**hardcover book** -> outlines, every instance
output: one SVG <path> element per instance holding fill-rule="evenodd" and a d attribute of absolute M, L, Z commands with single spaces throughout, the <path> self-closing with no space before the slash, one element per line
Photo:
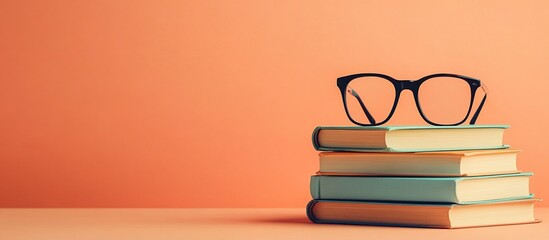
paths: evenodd
<path fill-rule="evenodd" d="M 519 150 L 499 149 L 501 150 L 483 150 L 461 151 L 437 152 L 402 153 L 388 152 L 373 153 L 357 152 L 322 152 L 319 154 L 320 166 L 320 170 L 316 175 L 341 175 L 374 176 L 473 176 L 514 173 L 518 172 L 516 161 L 516 157 Z"/>
<path fill-rule="evenodd" d="M 441 202 L 466 204 L 486 201 L 520 199 L 533 197 L 529 191 L 529 179 L 532 173 L 518 173 L 512 174 L 468 177 L 384 177 L 330 176 L 312 176 L 310 183 L 310 192 L 314 200 L 351 200 L 364 201 Z"/>
<path fill-rule="evenodd" d="M 325 151 L 356 151 L 399 152 L 445 151 L 460 150 L 491 149 L 496 149 L 507 148 L 508 146 L 502 144 L 504 130 L 509 127 L 507 125 L 463 125 L 459 126 L 374 126 L 370 127 L 356 126 L 335 126 L 317 127 L 313 132 L 312 138 L 315 149 Z"/>
<path fill-rule="evenodd" d="M 461 228 L 487 226 L 515 224 L 530 223 L 540 222 L 540 220 L 536 220 L 534 216 L 534 203 L 538 200 L 534 199 L 525 199 L 521 200 L 496 202 L 490 202 L 479 204 L 440 204 L 430 203 L 426 204 L 406 203 L 370 202 L 348 201 L 318 200 L 312 200 L 307 206 L 307 216 L 312 222 L 317 223 L 358 224 L 373 225 L 398 226 L 440 228 Z"/>

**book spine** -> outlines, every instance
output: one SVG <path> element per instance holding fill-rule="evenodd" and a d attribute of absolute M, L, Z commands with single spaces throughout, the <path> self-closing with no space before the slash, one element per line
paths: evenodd
<path fill-rule="evenodd" d="M 321 129 L 321 127 L 316 127 L 313 131 L 312 136 L 312 140 L 313 146 L 317 151 L 322 150 L 318 141 L 318 135 Z"/>
<path fill-rule="evenodd" d="M 313 199 L 320 199 L 320 178 L 318 178 L 314 176 L 313 175 L 310 179 L 310 193 Z"/>
<path fill-rule="evenodd" d="M 335 147 L 331 147 L 321 146 L 318 138 L 321 131 L 328 127 L 319 127 L 321 126 L 314 128 L 312 135 L 312 143 L 315 150 L 320 151 L 333 151 L 354 152 L 394 152 L 396 151 L 390 148 L 365 148 L 367 147 L 359 148 L 353 148 Z M 342 128 L 340 129 L 344 129 L 346 128 Z"/>
<path fill-rule="evenodd" d="M 317 202 L 316 200 L 312 200 L 307 204 L 306 209 L 306 214 L 309 220 L 314 223 L 320 223 L 320 222 L 314 215 L 314 214 L 313 210 L 314 206 Z"/>
<path fill-rule="evenodd" d="M 449 226 L 441 225 L 430 225 L 422 223 L 413 223 L 397 221 L 389 222 L 378 222 L 375 218 L 371 218 L 365 221 L 351 220 L 342 220 L 324 219 L 320 219 L 316 217 L 314 207 L 319 203 L 325 202 L 322 200 L 311 200 L 306 207 L 306 214 L 308 218 L 312 223 L 323 224 L 343 224 L 360 225 L 383 226 L 399 226 L 408 227 L 431 228 L 449 228 Z M 346 210 L 342 209 L 338 209 L 339 215 L 345 215 Z M 356 202 L 353 204 L 364 204 L 360 203 Z M 328 201 L 331 202 L 337 203 L 337 201 Z M 367 205 L 369 203 L 364 203 Z"/>
<path fill-rule="evenodd" d="M 390 201 L 431 202 L 458 203 L 456 192 L 456 178 L 440 179 L 435 180 L 424 178 L 413 178 L 415 177 L 406 178 L 368 177 L 328 176 L 311 176 L 311 196 L 316 200 L 346 200 L 369 201 Z"/>

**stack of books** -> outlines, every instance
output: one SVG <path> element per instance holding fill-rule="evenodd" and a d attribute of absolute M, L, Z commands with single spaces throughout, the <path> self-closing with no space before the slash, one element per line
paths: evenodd
<path fill-rule="evenodd" d="M 512 150 L 503 144 L 503 135 L 506 125 L 469 125 L 444 127 L 432 126 L 372 127 L 317 127 L 313 133 L 313 145 L 320 153 L 320 171 L 311 177 L 310 190 L 313 199 L 307 206 L 307 215 L 313 223 L 338 223 L 441 228 L 458 228 L 515 224 L 540 222 L 534 216 L 534 203 L 537 201 L 529 191 L 529 179 L 533 173 L 518 171 L 516 163 L 518 150 Z"/>

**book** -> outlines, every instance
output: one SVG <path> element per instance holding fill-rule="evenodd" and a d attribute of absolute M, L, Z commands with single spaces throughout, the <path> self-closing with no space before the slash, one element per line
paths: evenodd
<path fill-rule="evenodd" d="M 322 152 L 319 154 L 320 170 L 316 175 L 335 175 L 380 176 L 473 176 L 514 173 L 518 172 L 516 161 L 517 154 L 520 150 L 500 149 L 498 150 L 481 150 L 437 152 L 398 153 L 392 152 L 371 153 L 357 152 Z"/>
<path fill-rule="evenodd" d="M 462 125 L 460 126 L 374 126 L 370 127 L 356 126 L 322 126 L 315 128 L 312 135 L 313 143 L 315 149 L 325 151 L 367 151 L 390 152 L 410 152 L 433 151 L 471 150 L 480 149 L 495 149 L 508 148 L 508 146 L 502 144 L 504 130 L 509 127 L 506 125 Z"/>
<path fill-rule="evenodd" d="M 322 200 L 313 200 L 308 203 L 306 211 L 308 218 L 315 223 L 361 224 L 370 225 L 395 226 L 421 227 L 436 228 L 460 228 L 530 223 L 541 222 L 534 217 L 534 204 L 538 199 L 525 199 L 521 200 L 496 202 L 491 202 L 479 204 L 436 204 L 432 203 L 426 204 L 404 203 L 338 201 Z"/>
<path fill-rule="evenodd" d="M 529 179 L 532 173 L 522 173 L 467 177 L 376 177 L 354 176 L 312 176 L 310 183 L 310 192 L 313 199 L 330 200 L 386 201 L 436 202 L 461 203 L 459 204 L 474 203 L 485 201 L 519 199 L 532 197 L 529 191 Z"/>

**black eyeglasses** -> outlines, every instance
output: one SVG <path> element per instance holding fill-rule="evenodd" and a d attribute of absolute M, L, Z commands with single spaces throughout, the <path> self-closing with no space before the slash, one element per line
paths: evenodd
<path fill-rule="evenodd" d="M 487 97 L 487 88 L 478 80 L 470 77 L 453 74 L 443 73 L 429 75 L 417 80 L 397 80 L 389 76 L 377 73 L 362 73 L 337 78 L 337 85 L 341 92 L 345 110 L 348 117 L 354 124 L 365 126 L 374 126 L 386 123 L 394 114 L 401 92 L 407 89 L 412 91 L 417 109 L 424 120 L 431 125 L 442 126 L 453 126 L 463 124 L 469 116 L 474 103 L 476 91 L 481 87 L 484 92 L 484 97 L 470 120 L 470 125 L 475 123 Z"/>

